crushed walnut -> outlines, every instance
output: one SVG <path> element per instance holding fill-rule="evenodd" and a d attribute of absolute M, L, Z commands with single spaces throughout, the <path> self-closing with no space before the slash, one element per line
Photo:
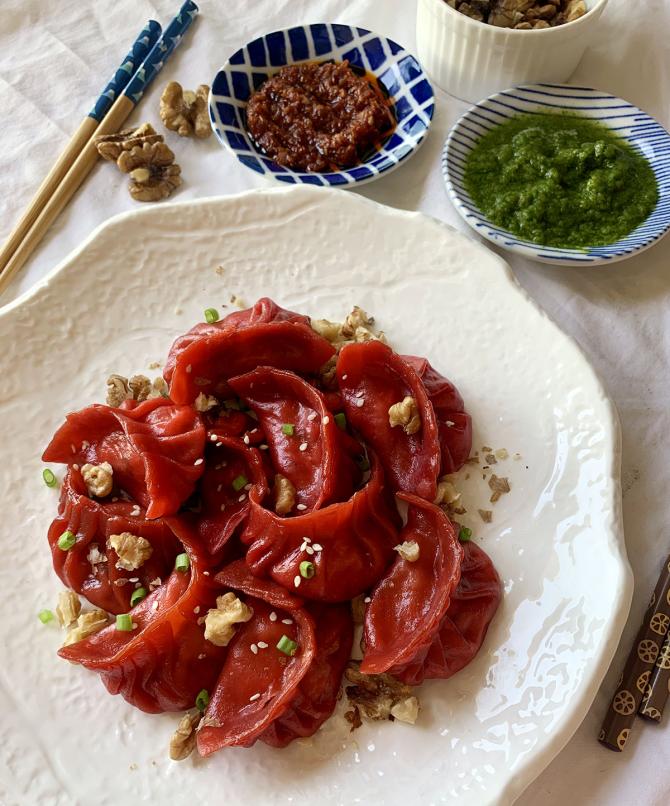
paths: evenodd
<path fill-rule="evenodd" d="M 81 473 L 89 494 L 89 496 L 99 497 L 99 498 L 108 496 L 112 492 L 113 486 L 113 467 L 107 462 L 103 462 L 98 465 L 87 463 L 81 467 Z"/>
<path fill-rule="evenodd" d="M 488 510 L 478 509 L 478 512 L 481 518 L 484 523 L 492 523 L 493 514 L 492 510 Z"/>
<path fill-rule="evenodd" d="M 453 504 L 460 500 L 461 494 L 447 478 L 448 477 L 443 477 L 438 481 L 436 498 L 434 500 L 435 505 L 448 505 Z"/>
<path fill-rule="evenodd" d="M 358 706 L 354 706 L 349 710 L 344 713 L 344 717 L 346 721 L 350 723 L 350 733 L 362 726 L 362 721 L 360 713 Z"/>
<path fill-rule="evenodd" d="M 354 306 L 343 323 L 333 322 L 325 319 L 311 320 L 311 326 L 313 330 L 331 343 L 338 352 L 347 344 L 355 342 L 362 342 L 372 340 L 379 340 L 386 343 L 386 339 L 384 333 L 373 328 L 374 318 L 369 316 L 365 311 L 358 306 Z"/>
<path fill-rule="evenodd" d="M 510 492 L 510 485 L 507 477 L 499 477 L 495 474 L 492 474 L 488 481 L 488 487 L 492 490 L 492 494 L 490 498 L 490 502 L 493 503 L 497 502 L 502 495 Z"/>
<path fill-rule="evenodd" d="M 115 162 L 123 151 L 128 151 L 135 147 L 147 143 L 162 142 L 163 138 L 149 123 L 145 123 L 134 129 L 127 129 L 114 134 L 97 137 L 95 142 L 98 153 L 105 160 Z"/>
<path fill-rule="evenodd" d="M 130 571 L 135 570 L 142 566 L 147 559 L 151 556 L 153 549 L 147 538 L 135 535 L 129 532 L 123 532 L 120 534 L 115 534 L 110 536 L 108 540 L 108 547 L 112 548 L 116 553 L 118 558 L 116 565 L 117 568 Z"/>
<path fill-rule="evenodd" d="M 346 695 L 352 706 L 359 709 L 366 718 L 374 720 L 397 719 L 408 722 L 413 715 L 414 722 L 418 714 L 419 704 L 413 693 L 412 687 L 404 684 L 387 674 L 371 675 L 362 674 L 359 669 L 359 662 L 351 661 L 345 672 L 345 677 L 352 685 L 345 688 Z M 396 709 L 398 716 L 393 713 L 393 707 L 402 706 Z"/>
<path fill-rule="evenodd" d="M 76 624 L 69 629 L 64 641 L 63 646 L 67 646 L 77 642 L 99 631 L 108 625 L 108 614 L 101 610 L 95 610 L 89 612 L 80 614 L 77 619 Z"/>
<path fill-rule="evenodd" d="M 200 412 L 206 412 L 214 408 L 220 404 L 216 397 L 208 395 L 202 392 L 200 392 L 195 399 L 194 404 L 195 409 Z"/>
<path fill-rule="evenodd" d="M 99 547 L 97 543 L 92 543 L 89 547 L 87 558 L 88 562 L 93 566 L 106 562 L 107 558 L 106 555 L 100 552 Z"/>
<path fill-rule="evenodd" d="M 540 29 L 554 27 L 574 21 L 587 13 L 586 3 L 582 0 L 445 0 L 448 4 L 462 14 L 475 20 L 499 27 L 521 30 Z"/>
<path fill-rule="evenodd" d="M 252 617 L 253 611 L 232 592 L 229 592 L 216 598 L 216 609 L 209 609 L 204 621 L 205 625 L 205 639 L 217 646 L 227 646 L 235 633 L 234 624 L 248 622 Z"/>
<path fill-rule="evenodd" d="M 183 137 L 189 137 L 194 136 L 201 139 L 209 137 L 212 131 L 209 120 L 208 105 L 209 86 L 200 84 L 195 91 L 184 91 L 181 85 L 175 81 L 171 81 L 166 85 L 161 96 L 159 112 L 162 121 L 166 128 Z"/>
<path fill-rule="evenodd" d="M 81 603 L 78 596 L 71 590 L 65 590 L 60 593 L 58 599 L 58 603 L 56 607 L 56 613 L 61 627 L 69 628 L 75 622 L 79 616 L 81 611 Z"/>
<path fill-rule="evenodd" d="M 420 547 L 416 541 L 405 541 L 398 545 L 394 546 L 394 550 L 405 560 L 409 562 L 415 562 L 419 559 L 420 553 Z"/>
<path fill-rule="evenodd" d="M 195 748 L 196 742 L 196 730 L 202 718 L 202 713 L 196 710 L 185 714 L 180 721 L 177 728 L 170 741 L 169 750 L 169 755 L 171 760 L 178 761 L 186 759 L 192 753 Z"/>
<path fill-rule="evenodd" d="M 296 496 L 296 489 L 290 480 L 286 477 L 280 474 L 276 474 L 274 478 L 274 490 L 275 512 L 281 516 L 288 514 L 295 506 Z"/>
<path fill-rule="evenodd" d="M 418 432 L 421 427 L 421 419 L 415 399 L 411 396 L 407 396 L 401 401 L 394 404 L 389 408 L 388 413 L 389 423 L 391 427 L 401 426 L 407 435 L 412 435 Z"/>
<path fill-rule="evenodd" d="M 160 376 L 156 377 L 153 382 L 144 375 L 136 375 L 129 378 L 113 373 L 107 380 L 107 406 L 118 407 L 126 400 L 135 400 L 139 402 L 149 399 L 168 396 L 168 387 L 166 381 Z"/>

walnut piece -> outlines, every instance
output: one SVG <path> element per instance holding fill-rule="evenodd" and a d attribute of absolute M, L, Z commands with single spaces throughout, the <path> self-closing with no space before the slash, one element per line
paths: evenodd
<path fill-rule="evenodd" d="M 117 166 L 122 172 L 130 175 L 129 193 L 136 201 L 155 201 L 166 198 L 181 184 L 180 167 L 174 163 L 174 154 L 164 142 L 145 143 L 140 146 L 136 146 L 130 150 L 122 152 L 117 161 Z"/>
<path fill-rule="evenodd" d="M 403 400 L 392 405 L 388 411 L 389 423 L 391 427 L 401 426 L 407 435 L 412 435 L 418 432 L 421 427 L 421 419 L 415 399 L 410 396 L 406 396 Z"/>
<path fill-rule="evenodd" d="M 216 397 L 208 395 L 200 391 L 194 402 L 195 409 L 200 412 L 206 412 L 219 405 L 219 402 Z"/>
<path fill-rule="evenodd" d="M 415 696 L 411 696 L 395 704 L 391 708 L 391 714 L 396 720 L 411 724 L 415 724 L 418 716 L 419 708 L 419 701 Z"/>
<path fill-rule="evenodd" d="M 123 532 L 120 534 L 115 534 L 110 536 L 108 540 L 108 547 L 112 548 L 116 553 L 118 557 L 116 568 L 132 571 L 137 569 L 142 566 L 147 559 L 151 556 L 153 549 L 149 541 L 143 537 L 135 535 L 129 532 Z"/>
<path fill-rule="evenodd" d="M 88 562 L 93 566 L 105 562 L 107 559 L 106 555 L 102 554 L 97 543 L 92 543 L 89 547 L 87 558 Z"/>
<path fill-rule="evenodd" d="M 405 541 L 398 545 L 394 546 L 394 550 L 405 560 L 409 562 L 415 562 L 419 559 L 420 553 L 420 547 L 416 541 Z"/>
<path fill-rule="evenodd" d="M 285 515 L 289 513 L 295 505 L 296 495 L 296 490 L 294 486 L 288 478 L 280 474 L 276 474 L 274 478 L 274 488 L 275 512 L 279 515 Z"/>
<path fill-rule="evenodd" d="M 490 502 L 493 503 L 497 502 L 502 495 L 510 492 L 510 486 L 508 478 L 504 477 L 499 477 L 493 473 L 488 481 L 488 487 L 492 490 L 492 494 L 490 498 Z"/>
<path fill-rule="evenodd" d="M 175 732 L 171 738 L 169 748 L 169 754 L 171 760 L 178 761 L 186 759 L 192 752 L 195 748 L 196 742 L 196 730 L 203 716 L 199 710 L 185 714 L 181 719 Z"/>
<path fill-rule="evenodd" d="M 124 377 L 113 373 L 107 380 L 107 404 L 112 407 L 119 407 L 123 401 L 133 398 L 132 392 L 130 392 L 127 379 Z"/>
<path fill-rule="evenodd" d="M 82 466 L 81 471 L 82 477 L 88 490 L 89 496 L 102 497 L 108 496 L 111 492 L 113 487 L 113 467 L 107 462 L 103 462 L 98 465 L 88 463 Z"/>
<path fill-rule="evenodd" d="M 60 593 L 58 599 L 58 603 L 56 607 L 56 612 L 59 622 L 62 627 L 68 628 L 76 621 L 80 614 L 81 610 L 81 604 L 78 596 L 71 590 L 65 590 Z"/>
<path fill-rule="evenodd" d="M 342 335 L 347 339 L 351 339 L 359 328 L 369 329 L 374 322 L 374 318 L 369 316 L 363 309 L 358 306 L 354 306 L 350 314 L 348 314 L 342 326 Z"/>
<path fill-rule="evenodd" d="M 99 631 L 108 625 L 108 614 L 101 610 L 95 610 L 89 612 L 80 614 L 76 622 L 76 626 L 70 628 L 64 640 L 63 647 L 77 642 Z"/>
<path fill-rule="evenodd" d="M 246 605 L 231 591 L 216 598 L 216 609 L 209 609 L 205 619 L 205 639 L 217 646 L 227 646 L 235 633 L 234 624 L 248 622 L 252 617 L 253 611 Z"/>
<path fill-rule="evenodd" d="M 126 400 L 137 400 L 138 402 L 159 397 L 168 397 L 168 387 L 166 381 L 160 376 L 156 377 L 152 383 L 146 376 L 140 375 L 131 376 L 130 380 L 118 374 L 112 374 L 107 380 L 107 406 L 118 407 Z"/>
<path fill-rule="evenodd" d="M 478 512 L 481 518 L 484 523 L 492 523 L 493 514 L 492 510 L 488 510 L 478 509 Z"/>
<path fill-rule="evenodd" d="M 169 130 L 174 131 L 182 137 L 190 137 L 194 135 L 198 138 L 206 138 L 210 136 L 212 131 L 209 120 L 208 103 L 209 87 L 205 85 L 199 85 L 196 91 L 184 91 L 178 82 L 172 81 L 166 85 L 161 96 L 159 113 L 163 123 Z"/>
<path fill-rule="evenodd" d="M 447 478 L 443 478 L 438 481 L 436 498 L 433 502 L 437 505 L 445 504 L 447 505 L 455 503 L 461 498 L 461 494 L 457 491 L 452 483 Z"/>
<path fill-rule="evenodd" d="M 127 129 L 114 134 L 100 136 L 95 139 L 97 151 L 102 158 L 109 161 L 116 161 L 123 151 L 128 151 L 137 146 L 147 143 L 162 142 L 163 138 L 149 123 L 145 123 L 134 129 Z"/>
<path fill-rule="evenodd" d="M 342 324 L 323 319 L 316 320 L 312 319 L 310 323 L 312 328 L 316 333 L 332 343 L 335 343 L 342 340 Z"/>
<path fill-rule="evenodd" d="M 382 720 L 395 718 L 392 712 L 393 707 L 402 703 L 413 697 L 412 688 L 404 684 L 387 674 L 371 675 L 362 674 L 359 670 L 359 662 L 352 661 L 346 669 L 345 674 L 346 679 L 355 685 L 345 687 L 346 694 L 352 706 L 359 708 L 367 719 Z M 404 715 L 402 708 L 399 712 Z M 416 706 L 418 712 L 418 700 Z"/>

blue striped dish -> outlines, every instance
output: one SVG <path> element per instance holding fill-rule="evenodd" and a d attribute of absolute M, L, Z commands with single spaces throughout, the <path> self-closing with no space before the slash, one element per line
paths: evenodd
<path fill-rule="evenodd" d="M 452 128 L 443 150 L 442 168 L 449 195 L 458 212 L 475 231 L 497 245 L 541 262 L 557 265 L 603 265 L 624 259 L 651 246 L 667 233 L 670 226 L 670 134 L 657 122 L 643 111 L 621 99 L 598 90 L 567 85 L 536 84 L 522 86 L 492 95 L 469 109 Z M 468 155 L 479 138 L 496 125 L 517 114 L 539 114 L 557 111 L 571 111 L 607 125 L 647 158 L 656 176 L 659 189 L 659 201 L 653 213 L 628 236 L 612 244 L 580 250 L 547 247 L 521 239 L 493 225 L 475 206 L 463 184 L 464 166 Z"/>
<path fill-rule="evenodd" d="M 426 135 L 434 113 L 434 96 L 432 88 L 417 60 L 399 45 L 390 40 L 364 29 L 337 24 L 311 24 L 269 33 L 252 41 L 231 56 L 213 79 L 209 102 L 210 121 L 217 138 L 241 163 L 258 173 L 286 183 L 349 187 L 371 181 L 396 168 L 416 150 Z M 365 162 L 352 168 L 328 173 L 301 173 L 281 166 L 264 155 L 248 136 L 244 120 L 244 110 L 251 93 L 284 65 L 305 61 L 347 61 L 373 74 L 388 92 L 394 103 L 397 127 L 382 147 Z"/>

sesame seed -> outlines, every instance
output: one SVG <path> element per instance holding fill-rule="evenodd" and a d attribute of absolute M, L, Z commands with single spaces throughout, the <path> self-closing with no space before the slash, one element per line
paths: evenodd
<path fill-rule="evenodd" d="M 223 502 L 220 506 L 220 511 L 224 511 L 226 507 L 226 504 L 224 503 Z"/>
<path fill-rule="evenodd" d="M 204 659 L 206 656 L 206 654 L 205 653 L 201 653 L 197 656 L 199 660 L 200 659 Z"/>
<path fill-rule="evenodd" d="M 249 434 L 253 434 L 257 432 L 258 430 L 258 428 L 256 428 L 252 429 L 249 433 Z"/>
<path fill-rule="evenodd" d="M 311 543 L 311 538 L 305 536 L 302 538 L 304 542 Z"/>
<path fill-rule="evenodd" d="M 192 369 L 192 365 L 190 363 L 186 368 L 186 373 L 191 373 Z"/>
<path fill-rule="evenodd" d="M 249 483 L 244 486 L 244 490 L 247 491 L 251 490 L 253 484 Z"/>
<path fill-rule="evenodd" d="M 204 459 L 202 458 L 198 458 L 194 463 L 195 466 L 201 465 L 204 461 Z"/>
<path fill-rule="evenodd" d="M 216 443 L 216 447 L 221 447 L 223 443 L 220 441 Z"/>
<path fill-rule="evenodd" d="M 301 578 L 300 575 L 296 575 L 294 578 L 294 585 L 296 588 L 300 586 L 301 582 Z"/>
<path fill-rule="evenodd" d="M 81 467 L 77 464 L 73 464 L 73 468 L 78 471 L 80 468 Z"/>
<path fill-rule="evenodd" d="M 305 442 L 304 442 L 299 445 L 299 451 L 303 452 L 306 451 L 307 447 L 307 443 Z"/>
<path fill-rule="evenodd" d="M 342 376 L 342 380 L 346 380 L 348 376 L 347 374 L 343 374 Z"/>
<path fill-rule="evenodd" d="M 287 619 L 282 619 L 282 623 L 288 625 L 289 625 L 293 624 L 293 620 L 289 618 L 285 618 Z"/>
<path fill-rule="evenodd" d="M 446 420 L 446 423 L 447 427 L 452 427 L 456 424 L 454 422 L 450 420 Z"/>
<path fill-rule="evenodd" d="M 213 442 L 217 442 L 218 441 L 218 437 L 216 434 L 212 434 L 209 439 Z"/>
<path fill-rule="evenodd" d="M 301 511 L 305 511 L 307 508 L 308 507 L 304 504 L 298 504 L 296 507 L 297 510 Z"/>
<path fill-rule="evenodd" d="M 200 625 L 204 624 L 206 620 L 204 616 L 200 616 L 197 620 L 197 624 Z"/>
<path fill-rule="evenodd" d="M 222 488 L 222 484 L 219 484 L 217 487 L 217 492 L 220 492 Z"/>
<path fill-rule="evenodd" d="M 320 544 L 316 543 L 314 543 L 313 546 L 313 550 L 317 552 L 321 552 L 322 551 L 322 547 Z"/>
<path fill-rule="evenodd" d="M 268 648 L 268 644 L 267 643 L 263 641 L 259 641 L 257 645 L 259 649 L 264 649 Z"/>
<path fill-rule="evenodd" d="M 246 497 L 246 493 L 244 493 L 238 498 L 238 502 L 244 502 L 247 496 Z"/>
<path fill-rule="evenodd" d="M 316 411 L 312 411 L 307 417 L 308 422 L 309 421 L 313 421 L 317 417 L 317 413 Z"/>
<path fill-rule="evenodd" d="M 277 615 L 275 611 L 272 611 L 270 614 L 269 618 L 271 622 L 275 622 L 277 619 Z"/>
<path fill-rule="evenodd" d="M 355 401 L 357 407 L 361 407 L 364 405 L 365 401 L 365 400 L 361 398 Z"/>
<path fill-rule="evenodd" d="M 193 613 L 197 615 L 198 614 L 200 613 L 200 606 L 196 606 L 193 610 Z"/>
<path fill-rule="evenodd" d="M 76 448 L 74 444 L 71 444 L 71 451 L 74 455 L 76 452 Z"/>
<path fill-rule="evenodd" d="M 327 425 L 330 421 L 330 417 L 328 416 L 324 416 L 322 420 L 322 424 L 325 425 Z"/>
<path fill-rule="evenodd" d="M 257 654 L 258 650 L 257 644 L 253 643 L 250 645 L 250 649 L 253 654 Z"/>
<path fill-rule="evenodd" d="M 130 577 L 128 581 L 134 583 L 139 581 L 139 578 L 137 577 L 132 577 L 131 579 Z"/>
<path fill-rule="evenodd" d="M 260 445 L 259 446 L 260 450 L 268 450 L 269 448 L 270 447 L 266 444 L 262 444 Z"/>
<path fill-rule="evenodd" d="M 313 555 L 315 550 L 312 547 L 305 544 L 303 550 L 306 551 L 307 554 L 312 555 Z"/>
<path fill-rule="evenodd" d="M 255 701 L 260 698 L 261 694 L 260 693 L 256 693 L 250 697 L 249 700 L 251 702 Z"/>
<path fill-rule="evenodd" d="M 203 574 L 206 576 L 210 576 L 210 572 L 208 571 L 203 571 Z"/>
<path fill-rule="evenodd" d="M 248 434 L 245 434 L 243 438 L 243 441 L 245 445 L 249 445 L 250 444 L 250 440 Z"/>
<path fill-rule="evenodd" d="M 370 603 L 371 601 L 371 597 L 368 596 L 364 598 L 364 603 Z"/>

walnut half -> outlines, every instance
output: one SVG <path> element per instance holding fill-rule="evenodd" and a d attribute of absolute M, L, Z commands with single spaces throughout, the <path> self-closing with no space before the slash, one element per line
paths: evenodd
<path fill-rule="evenodd" d="M 345 689 L 347 697 L 351 704 L 360 710 L 366 718 L 374 720 L 396 719 L 412 723 L 416 720 L 419 708 L 418 700 L 413 696 L 411 687 L 402 683 L 388 674 L 377 674 L 367 675 L 360 672 L 358 662 L 352 661 L 346 669 L 345 674 L 346 680 L 353 684 Z"/>
<path fill-rule="evenodd" d="M 391 427 L 401 426 L 407 435 L 412 435 L 418 432 L 421 427 L 421 419 L 415 399 L 410 396 L 406 396 L 403 400 L 392 405 L 388 410 L 389 422 Z"/>
<path fill-rule="evenodd" d="M 217 646 L 227 646 L 235 633 L 234 624 L 248 622 L 252 617 L 254 612 L 231 591 L 216 598 L 216 609 L 209 609 L 205 619 L 205 639 Z"/>
<path fill-rule="evenodd" d="M 130 175 L 129 193 L 136 201 L 157 201 L 168 197 L 181 183 L 181 168 L 174 163 L 174 152 L 164 143 L 160 142 L 148 143 L 144 142 L 141 146 L 137 146 L 128 151 L 122 152 L 117 161 L 117 165 L 122 172 Z"/>
<path fill-rule="evenodd" d="M 164 125 L 170 130 L 175 132 L 183 137 L 195 136 L 202 139 L 209 137 L 211 132 L 208 110 L 208 103 L 209 87 L 205 85 L 199 85 L 196 91 L 184 91 L 179 82 L 171 81 L 166 86 L 161 96 L 159 113 Z"/>
<path fill-rule="evenodd" d="M 202 718 L 202 714 L 198 711 L 194 711 L 184 715 L 180 721 L 177 728 L 170 741 L 169 752 L 170 758 L 175 761 L 185 760 L 192 753 L 195 748 L 196 742 L 196 730 Z"/>

